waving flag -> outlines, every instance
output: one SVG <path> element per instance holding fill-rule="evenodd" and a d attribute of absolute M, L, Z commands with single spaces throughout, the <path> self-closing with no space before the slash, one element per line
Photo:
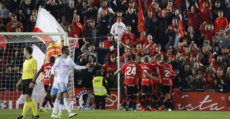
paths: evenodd
<path fill-rule="evenodd" d="M 65 32 L 58 22 L 56 20 L 48 11 L 43 8 L 39 8 L 37 18 L 36 24 L 34 29 L 33 32 L 53 32 L 51 33 Z M 48 44 L 53 41 L 58 41 L 59 44 L 61 40 L 61 37 L 59 36 L 55 36 L 51 35 L 53 36 L 38 36 L 38 38 L 45 42 L 47 44 Z"/>
<path fill-rule="evenodd" d="M 145 24 L 145 22 L 143 14 L 140 0 L 139 0 L 138 7 L 138 16 L 139 14 L 138 23 L 138 30 L 139 32 L 146 31 Z"/>

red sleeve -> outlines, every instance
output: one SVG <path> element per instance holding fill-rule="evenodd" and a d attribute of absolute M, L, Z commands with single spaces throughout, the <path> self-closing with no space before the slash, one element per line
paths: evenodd
<path fill-rule="evenodd" d="M 138 63 L 137 65 L 137 72 L 140 73 L 144 70 L 142 68 Z"/>
<path fill-rule="evenodd" d="M 126 54 L 122 55 L 121 60 L 121 62 L 124 62 L 124 55 Z"/>
<path fill-rule="evenodd" d="M 204 33 L 205 32 L 204 28 L 206 24 L 202 24 L 199 29 L 200 31 Z"/>
<path fill-rule="evenodd" d="M 8 23 L 6 27 L 6 32 L 15 32 L 13 27 L 11 26 L 14 24 Z"/>
<path fill-rule="evenodd" d="M 150 4 L 148 8 L 148 10 L 152 10 L 153 4 Z"/>
<path fill-rule="evenodd" d="M 125 44 L 124 34 L 125 35 L 124 33 L 120 38 L 123 43 Z"/>
<path fill-rule="evenodd" d="M 211 63 L 212 59 L 213 57 L 214 59 L 214 55 L 211 55 L 209 59 L 209 63 Z"/>
<path fill-rule="evenodd" d="M 184 51 L 183 45 L 181 45 L 179 51 L 179 52 L 183 53 Z"/>
<path fill-rule="evenodd" d="M 83 37 L 86 37 L 86 32 L 85 31 L 86 27 L 86 23 L 85 23 L 82 28 Z"/>
<path fill-rule="evenodd" d="M 45 64 L 43 65 L 42 66 L 39 71 L 44 72 L 44 70 Z"/>
<path fill-rule="evenodd" d="M 108 62 L 107 62 L 101 67 L 104 69 L 106 69 L 108 64 Z"/>
<path fill-rule="evenodd" d="M 170 65 L 170 67 L 171 77 L 175 77 L 176 75 L 172 68 L 172 65 Z"/>

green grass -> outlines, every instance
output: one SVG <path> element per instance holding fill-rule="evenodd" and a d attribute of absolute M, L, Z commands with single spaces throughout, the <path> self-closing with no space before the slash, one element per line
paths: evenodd
<path fill-rule="evenodd" d="M 112 110 L 100 111 L 102 110 L 84 110 L 86 111 L 80 110 L 75 110 L 72 112 L 77 112 L 78 114 L 78 116 L 72 118 L 75 119 L 230 119 L 230 112 L 218 112 L 194 111 L 181 111 L 163 112 L 165 111 L 159 112 L 148 112 L 150 111 L 143 112 L 139 111 L 135 113 L 131 112 L 120 111 Z M 0 119 L 16 119 L 21 114 L 22 110 L 0 110 Z M 50 119 L 51 114 L 51 110 L 48 110 L 48 112 L 42 112 L 44 113 L 39 112 L 40 118 L 41 119 Z M 32 115 L 32 111 L 30 110 L 29 109 L 27 115 L 25 119 L 31 119 Z M 68 119 L 68 114 L 66 110 L 64 110 L 63 113 L 62 119 Z"/>

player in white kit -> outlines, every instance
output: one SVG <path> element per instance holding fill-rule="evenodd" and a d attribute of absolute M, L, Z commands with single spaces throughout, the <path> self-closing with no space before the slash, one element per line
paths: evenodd
<path fill-rule="evenodd" d="M 70 118 L 77 115 L 77 113 L 73 113 L 70 108 L 69 103 L 69 99 L 68 90 L 67 86 L 69 77 L 69 70 L 71 67 L 75 69 L 85 69 L 89 67 L 91 65 L 87 64 L 86 66 L 80 66 L 76 65 L 73 61 L 69 56 L 70 53 L 69 48 L 68 46 L 63 46 L 61 50 L 62 51 L 62 55 L 57 58 L 55 63 L 52 68 L 51 72 L 51 76 L 50 78 L 54 77 L 54 72 L 57 71 L 57 75 L 56 73 L 57 78 L 56 78 L 58 90 L 58 94 L 54 104 L 54 108 L 51 117 L 56 118 L 62 118 L 56 114 L 57 108 L 59 107 L 61 98 L 62 98 L 62 95 L 64 95 L 64 103 L 68 111 L 69 115 Z"/>

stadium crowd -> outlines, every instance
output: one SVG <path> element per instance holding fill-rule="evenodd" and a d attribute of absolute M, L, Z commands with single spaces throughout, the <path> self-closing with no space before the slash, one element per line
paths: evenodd
<path fill-rule="evenodd" d="M 67 2 L 59 0 L 1 0 L 0 5 L 0 32 L 32 32 L 35 26 L 38 8 L 43 7 L 55 17 L 65 31 L 69 33 L 69 37 L 76 37 L 80 38 L 79 43 L 79 47 L 76 47 L 75 57 L 74 61 L 79 65 L 85 65 L 91 62 L 91 67 L 86 70 L 80 70 L 76 71 L 75 78 L 75 87 L 92 88 L 92 81 L 98 69 L 104 69 L 110 88 L 116 88 L 118 84 L 116 78 L 113 74 L 117 69 L 117 59 L 120 58 L 120 66 L 129 61 L 128 56 L 133 52 L 136 56 L 136 62 L 141 63 L 146 56 L 150 57 L 151 61 L 157 61 L 159 64 L 166 56 L 172 65 L 176 76 L 172 79 L 173 83 L 173 87 L 179 90 L 188 89 L 195 91 L 199 89 L 207 90 L 212 89 L 218 92 L 229 92 L 230 88 L 230 24 L 228 24 L 230 19 L 230 0 L 186 0 L 169 0 L 140 0 L 144 17 L 146 31 L 138 31 L 138 18 L 140 17 L 138 13 L 138 0 L 71 0 Z M 1 89 L 14 90 L 15 84 L 21 76 L 20 70 L 22 69 L 23 55 L 22 50 L 23 46 L 15 46 L 12 53 L 3 53 L 11 50 L 5 49 L 0 45 L 1 56 L 7 54 L 7 64 L 1 75 L 0 84 Z M 117 58 L 117 43 L 119 39 L 120 43 L 120 56 Z M 150 48 L 146 46 L 150 44 Z"/>

